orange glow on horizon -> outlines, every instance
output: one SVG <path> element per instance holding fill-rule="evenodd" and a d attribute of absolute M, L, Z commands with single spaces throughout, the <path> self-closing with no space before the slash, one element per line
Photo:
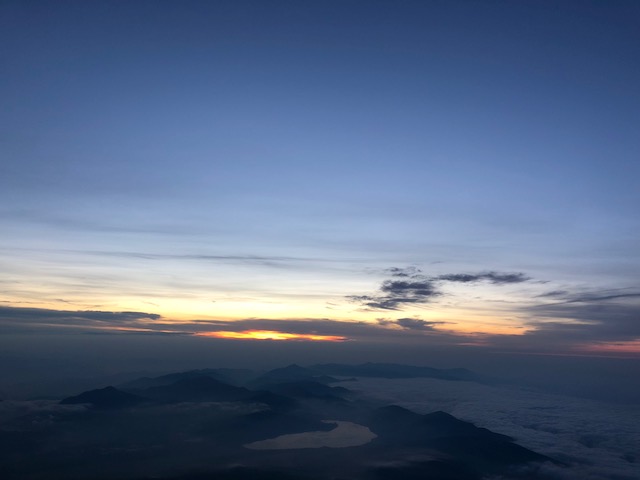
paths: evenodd
<path fill-rule="evenodd" d="M 240 332 L 228 331 L 204 332 L 199 332 L 194 335 L 217 338 L 236 339 L 269 340 L 303 340 L 320 341 L 341 342 L 346 340 L 347 337 L 339 336 L 308 334 L 299 334 L 283 332 L 262 330 L 248 330 Z"/>

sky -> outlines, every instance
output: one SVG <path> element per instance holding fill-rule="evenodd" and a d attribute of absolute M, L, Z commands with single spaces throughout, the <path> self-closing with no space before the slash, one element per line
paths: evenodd
<path fill-rule="evenodd" d="M 380 1 L 6 1 L 0 2 L 0 126 L 0 341 L 6 351 L 65 337 L 154 336 L 230 345 L 269 341 L 342 344 L 341 349 L 383 344 L 386 353 L 411 347 L 554 355 L 640 357 L 640 134 L 640 3 L 633 1 Z"/>

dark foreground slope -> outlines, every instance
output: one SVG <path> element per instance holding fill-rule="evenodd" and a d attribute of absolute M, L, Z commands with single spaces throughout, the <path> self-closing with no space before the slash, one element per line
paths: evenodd
<path fill-rule="evenodd" d="M 551 460 L 516 444 L 508 437 L 460 420 L 444 412 L 420 415 L 398 406 L 377 407 L 344 388 L 327 385 L 327 376 L 293 366 L 257 377 L 255 390 L 222 382 L 209 372 L 199 376 L 188 373 L 130 383 L 123 389 L 108 387 L 67 398 L 44 414 L 34 413 L 16 417 L 0 426 L 0 457 L 6 480 L 64 479 L 74 480 L 141 479 L 203 480 L 208 479 L 308 479 L 379 480 L 423 478 L 457 480 L 478 480 L 488 475 L 501 475 L 507 478 L 545 478 L 536 472 L 536 466 Z M 346 447 L 337 448 L 345 435 L 354 437 Z"/>

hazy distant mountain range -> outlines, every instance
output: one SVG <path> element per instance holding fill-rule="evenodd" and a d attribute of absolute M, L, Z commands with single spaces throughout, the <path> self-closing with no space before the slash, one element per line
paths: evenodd
<path fill-rule="evenodd" d="M 393 378 L 428 377 L 460 381 L 478 381 L 473 373 L 464 369 L 446 370 L 388 364 L 367 364 L 360 365 L 318 365 L 306 368 L 294 365 L 258 374 L 246 370 L 222 369 L 196 370 L 142 378 L 119 385 L 88 391 L 65 398 L 46 412 L 27 413 L 4 423 L 0 431 L 0 449 L 5 479 L 192 479 L 418 479 L 478 480 L 488 475 L 502 475 L 508 478 L 545 478 L 537 467 L 553 460 L 516 444 L 510 437 L 481 428 L 440 411 L 421 415 L 395 405 L 380 405 L 341 386 L 339 378 L 358 376 Z"/>

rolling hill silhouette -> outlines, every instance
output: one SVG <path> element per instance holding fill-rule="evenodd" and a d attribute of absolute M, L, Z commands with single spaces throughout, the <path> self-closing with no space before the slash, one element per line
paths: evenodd
<path fill-rule="evenodd" d="M 2 432 L 2 444 L 12 453 L 11 444 L 29 445 L 29 455 L 40 459 L 33 463 L 26 457 L 15 457 L 7 470 L 9 480 L 47 478 L 147 480 L 151 478 L 180 480 L 280 478 L 294 480 L 317 480 L 335 478 L 350 480 L 434 479 L 439 480 L 478 480 L 489 475 L 507 478 L 519 467 L 553 460 L 516 444 L 511 437 L 479 427 L 440 410 L 422 415 L 396 405 L 381 406 L 341 386 L 332 386 L 330 374 L 406 378 L 426 375 L 460 379 L 471 375 L 465 370 L 442 370 L 391 364 L 369 364 L 354 365 L 334 364 L 310 368 L 293 365 L 259 374 L 243 373 L 245 379 L 254 378 L 242 387 L 216 379 L 217 369 L 194 370 L 135 380 L 120 388 L 109 387 L 88 391 L 63 399 L 61 405 L 89 404 L 91 409 L 65 410 L 42 423 L 39 418 L 22 418 L 19 429 Z M 363 442 L 349 442 L 349 447 L 314 446 L 313 442 L 301 441 L 302 449 L 294 439 L 356 433 L 368 432 Z M 277 450 L 250 448 L 254 441 L 266 445 L 280 445 Z M 64 438 L 64 442 L 49 443 L 49 439 Z M 148 472 L 146 478 L 134 472 Z"/>
<path fill-rule="evenodd" d="M 61 405 L 84 404 L 88 404 L 96 408 L 107 409 L 113 409 L 131 407 L 147 401 L 144 397 L 121 391 L 112 386 L 84 392 L 76 396 L 68 397 L 60 401 Z"/>

